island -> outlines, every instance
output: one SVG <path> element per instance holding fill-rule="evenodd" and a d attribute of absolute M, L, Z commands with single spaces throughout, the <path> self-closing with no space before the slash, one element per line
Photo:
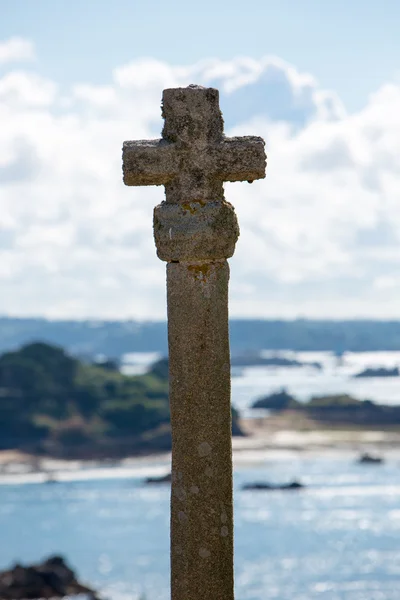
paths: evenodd
<path fill-rule="evenodd" d="M 84 361 L 70 355 L 64 349 L 42 342 L 24 345 L 21 349 L 0 355 L 0 450 L 18 450 L 28 454 L 68 459 L 107 459 L 171 451 L 170 418 L 168 396 L 168 359 L 158 360 L 145 375 L 130 376 L 120 373 L 117 361 L 103 359 L 99 362 L 88 360 Z M 232 408 L 232 435 L 242 435 L 238 412 Z"/>
<path fill-rule="evenodd" d="M 397 429 L 400 425 L 400 405 L 393 405 L 379 404 L 368 399 L 362 400 L 346 394 L 319 396 L 312 397 L 308 402 L 301 402 L 284 389 L 256 400 L 251 407 L 257 409 L 264 408 L 274 414 L 282 414 L 291 415 L 300 422 L 301 417 L 306 419 L 310 422 L 319 422 L 329 426 L 352 426 L 366 428 L 372 428 Z"/>
<path fill-rule="evenodd" d="M 289 358 L 278 354 L 270 356 L 264 356 L 258 353 L 249 352 L 238 355 L 233 355 L 231 358 L 231 367 L 238 367 L 260 366 L 275 367 L 310 367 L 321 370 L 323 366 L 318 362 L 304 362 Z"/>
<path fill-rule="evenodd" d="M 381 368 L 368 368 L 352 376 L 355 378 L 368 378 L 389 377 L 398 377 L 400 373 L 398 367 L 390 368 L 379 367 Z"/>
<path fill-rule="evenodd" d="M 282 389 L 278 391 L 261 398 L 257 400 L 252 404 L 252 408 L 259 409 L 264 409 L 274 411 L 279 411 L 297 407 L 299 403 L 292 395 L 287 392 L 286 388 L 282 388 Z"/>

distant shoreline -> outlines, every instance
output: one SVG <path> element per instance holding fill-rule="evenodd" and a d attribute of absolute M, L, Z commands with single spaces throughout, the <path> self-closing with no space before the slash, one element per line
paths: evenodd
<path fill-rule="evenodd" d="M 236 317 L 230 319 L 230 345 L 233 355 L 249 350 L 253 351 L 268 350 L 279 352 L 290 350 L 296 352 L 332 352 L 338 356 L 346 352 L 400 351 L 400 319 L 383 320 L 370 318 L 326 319 L 294 318 L 290 319 L 276 318 L 242 318 Z M 127 353 L 160 353 L 165 357 L 168 348 L 167 339 L 167 322 L 158 320 L 131 320 L 83 319 L 76 320 L 58 319 L 51 320 L 44 318 L 0 316 L 0 352 L 9 351 L 34 340 L 47 342 L 65 347 L 71 353 L 77 356 L 91 357 L 102 354 L 111 358 L 120 358 Z"/>
<path fill-rule="evenodd" d="M 400 448 L 400 427 L 384 428 L 380 427 L 332 424 L 317 422 L 295 411 L 286 411 L 266 417 L 242 419 L 241 424 L 243 429 L 247 436 L 233 443 L 238 447 L 245 447 L 247 439 L 253 445 L 261 448 L 275 450 L 279 449 L 288 450 L 295 450 L 303 452 L 326 451 L 361 451 L 367 449 L 375 449 Z"/>
<path fill-rule="evenodd" d="M 262 463 L 267 460 L 279 460 L 290 455 L 314 458 L 323 458 L 331 455 L 357 458 L 361 453 L 367 451 L 383 455 L 396 453 L 400 457 L 400 430 L 389 431 L 380 429 L 346 428 L 341 427 L 327 428 L 291 414 L 272 416 L 274 417 L 242 419 L 241 424 L 248 436 L 233 438 L 233 457 L 235 466 L 239 467 Z M 24 482 L 45 482 L 54 475 L 61 481 L 103 478 L 116 478 L 161 475 L 170 469 L 170 452 L 144 454 L 126 457 L 121 459 L 63 460 L 50 457 L 38 457 L 15 450 L 2 450 L 0 454 L 0 483 Z"/>

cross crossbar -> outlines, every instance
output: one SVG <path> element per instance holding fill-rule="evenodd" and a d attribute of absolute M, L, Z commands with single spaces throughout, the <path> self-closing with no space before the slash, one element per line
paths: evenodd
<path fill-rule="evenodd" d="M 265 161 L 264 142 L 262 138 L 253 136 L 227 138 L 223 134 L 223 123 L 218 100 L 218 91 L 211 88 L 202 88 L 198 86 L 182 88 L 164 90 L 163 99 L 163 111 L 165 122 L 162 139 L 157 140 L 125 142 L 123 148 L 123 162 L 124 184 L 131 186 L 154 185 L 164 185 L 166 189 L 166 202 L 179 203 L 191 201 L 211 202 L 223 199 L 223 181 L 251 181 L 265 177 Z"/>

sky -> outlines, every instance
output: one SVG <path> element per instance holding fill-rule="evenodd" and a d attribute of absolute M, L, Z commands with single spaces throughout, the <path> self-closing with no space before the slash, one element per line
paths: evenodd
<path fill-rule="evenodd" d="M 226 198 L 234 204 L 242 231 L 231 263 L 230 312 L 234 317 L 400 318 L 400 113 L 400 35 L 400 4 L 396 0 L 323 2 L 319 0 L 249 0 L 245 3 L 205 0 L 196 4 L 185 1 L 71 0 L 0 0 L 0 314 L 57 318 L 165 319 L 165 265 L 157 259 L 152 234 L 152 208 L 163 200 L 162 188 L 125 188 L 121 179 L 121 148 L 123 140 L 159 137 L 162 126 L 160 104 L 162 89 L 195 83 L 219 88 L 226 135 L 260 135 L 265 138 L 268 157 L 267 178 L 261 182 L 225 184 Z"/>

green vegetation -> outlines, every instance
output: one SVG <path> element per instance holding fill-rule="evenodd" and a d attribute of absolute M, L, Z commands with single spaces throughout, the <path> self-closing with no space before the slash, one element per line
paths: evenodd
<path fill-rule="evenodd" d="M 0 448 L 19 448 L 61 455 L 98 454 L 121 453 L 138 450 L 147 441 L 141 439 L 152 432 L 151 438 L 156 446 L 157 433 L 161 432 L 161 446 L 165 445 L 165 427 L 169 421 L 168 388 L 167 378 L 156 371 L 143 376 L 131 377 L 120 374 L 110 361 L 101 366 L 83 363 L 65 353 L 62 349 L 42 343 L 33 343 L 16 352 L 7 353 L 0 357 Z"/>
<path fill-rule="evenodd" d="M 301 405 L 295 398 L 286 391 L 283 387 L 281 390 L 273 393 L 254 402 L 252 407 L 257 409 L 261 408 L 273 411 L 279 411 L 296 408 Z"/>
<path fill-rule="evenodd" d="M 365 403 L 363 401 L 346 394 L 338 394 L 336 395 L 318 396 L 312 397 L 306 406 L 308 409 L 317 408 L 344 408 L 348 407 L 352 408 L 361 406 Z"/>
<path fill-rule="evenodd" d="M 17 448 L 26 451 L 65 457 L 104 457 L 121 456 L 145 452 L 169 450 L 171 445 L 169 418 L 168 387 L 168 361 L 163 359 L 154 364 L 148 374 L 137 376 L 122 375 L 113 361 L 106 360 L 98 364 L 86 364 L 68 355 L 63 349 L 43 343 L 32 343 L 15 352 L 4 353 L 0 358 L 0 449 Z M 238 424 L 238 414 L 233 412 L 233 432 L 237 435 L 241 433 Z"/>
<path fill-rule="evenodd" d="M 316 422 L 322 422 L 329 426 L 339 425 L 344 426 L 398 428 L 400 424 L 400 406 L 378 404 L 370 400 L 360 400 L 346 394 L 342 394 L 312 397 L 308 402 L 301 402 L 289 394 L 286 390 L 282 389 L 256 401 L 252 407 L 267 409 L 274 413 L 282 413 L 302 415 Z"/>

